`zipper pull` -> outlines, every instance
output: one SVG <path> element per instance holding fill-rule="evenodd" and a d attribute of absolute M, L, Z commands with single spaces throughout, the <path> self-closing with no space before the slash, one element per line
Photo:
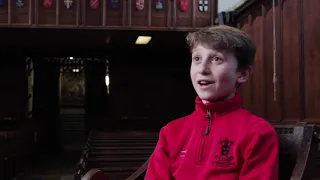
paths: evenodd
<path fill-rule="evenodd" d="M 208 123 L 205 131 L 205 135 L 208 135 L 210 133 L 211 123 L 211 114 L 210 110 L 207 110 L 207 115 Z"/>
<path fill-rule="evenodd" d="M 210 110 L 207 110 L 207 117 L 208 121 L 211 121 L 211 114 Z"/>
<path fill-rule="evenodd" d="M 208 135 L 210 131 L 209 126 L 207 126 L 205 131 L 205 135 Z"/>

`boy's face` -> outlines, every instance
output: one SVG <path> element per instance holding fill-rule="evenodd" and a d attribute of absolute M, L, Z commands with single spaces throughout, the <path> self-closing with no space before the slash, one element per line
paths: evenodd
<path fill-rule="evenodd" d="M 233 53 L 229 53 L 208 48 L 204 46 L 199 45 L 193 49 L 192 56 L 192 62 L 190 72 L 191 79 L 195 90 L 204 103 L 210 102 L 218 100 L 223 100 L 231 98 L 235 94 L 238 85 L 244 83 L 248 78 L 251 72 L 251 67 L 242 70 L 238 69 L 238 63 Z"/>

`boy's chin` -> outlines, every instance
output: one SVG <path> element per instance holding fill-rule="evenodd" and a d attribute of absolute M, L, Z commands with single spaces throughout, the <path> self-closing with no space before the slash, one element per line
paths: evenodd
<path fill-rule="evenodd" d="M 213 102 L 218 100 L 219 99 L 221 98 L 219 96 L 211 95 L 199 95 L 200 99 L 205 103 Z"/>
<path fill-rule="evenodd" d="M 226 96 L 212 95 L 214 94 L 208 95 L 202 95 L 204 94 L 200 95 L 199 96 L 203 103 L 206 103 L 218 101 L 222 101 L 232 98 L 228 95 Z"/>

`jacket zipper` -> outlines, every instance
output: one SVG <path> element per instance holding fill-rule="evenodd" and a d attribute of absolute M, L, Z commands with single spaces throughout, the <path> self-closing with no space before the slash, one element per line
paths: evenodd
<path fill-rule="evenodd" d="M 200 147 L 199 160 L 200 163 L 203 162 L 204 158 L 204 152 L 206 139 L 210 132 L 211 128 L 211 122 L 212 118 L 210 110 L 207 110 L 207 125 L 205 129 L 204 135 L 201 141 Z"/>

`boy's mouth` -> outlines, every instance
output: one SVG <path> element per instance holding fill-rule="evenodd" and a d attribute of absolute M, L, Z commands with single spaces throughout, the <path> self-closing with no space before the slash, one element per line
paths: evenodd
<path fill-rule="evenodd" d="M 204 86 L 209 85 L 215 83 L 213 81 L 203 80 L 199 80 L 198 83 L 199 85 Z"/>

